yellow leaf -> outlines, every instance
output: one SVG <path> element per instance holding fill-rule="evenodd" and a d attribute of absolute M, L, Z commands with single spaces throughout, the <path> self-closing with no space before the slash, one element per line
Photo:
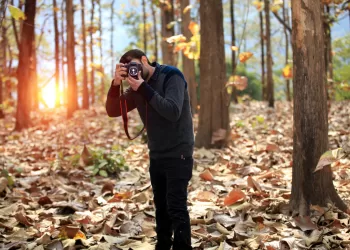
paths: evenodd
<path fill-rule="evenodd" d="M 59 12 L 60 10 L 60 8 L 56 7 L 54 7 L 53 10 L 55 12 Z"/>
<path fill-rule="evenodd" d="M 167 29 L 169 29 L 173 28 L 176 23 L 176 21 L 173 21 L 171 22 L 166 25 Z"/>
<path fill-rule="evenodd" d="M 16 20 L 26 20 L 26 18 L 24 12 L 18 8 L 14 6 L 9 4 L 8 7 L 12 17 Z"/>
<path fill-rule="evenodd" d="M 272 12 L 277 13 L 281 8 L 281 6 L 279 5 L 272 5 L 270 9 L 271 9 Z"/>
<path fill-rule="evenodd" d="M 237 46 L 233 46 L 230 48 L 234 51 L 238 51 L 238 47 Z"/>
<path fill-rule="evenodd" d="M 82 239 L 86 240 L 86 237 L 84 233 L 80 230 L 76 233 L 76 234 L 73 239 L 77 240 L 78 239 Z"/>
<path fill-rule="evenodd" d="M 185 7 L 183 11 L 184 15 L 185 14 L 192 8 L 192 5 L 189 5 Z"/>
<path fill-rule="evenodd" d="M 245 62 L 253 56 L 253 53 L 249 52 L 243 52 L 239 54 L 239 58 L 241 63 L 244 63 Z"/>
<path fill-rule="evenodd" d="M 253 4 L 257 9 L 258 11 L 262 11 L 264 6 L 264 3 L 261 1 L 254 1 Z"/>
<path fill-rule="evenodd" d="M 186 41 L 186 37 L 181 34 L 179 35 L 177 35 L 166 38 L 166 41 L 169 43 L 179 42 L 183 42 Z"/>
<path fill-rule="evenodd" d="M 192 34 L 193 35 L 195 35 L 199 33 L 200 28 L 198 24 L 196 22 L 192 21 L 191 21 L 188 27 Z"/>
<path fill-rule="evenodd" d="M 282 74 L 285 79 L 291 79 L 293 76 L 292 68 L 289 64 L 285 66 L 283 70 Z"/>

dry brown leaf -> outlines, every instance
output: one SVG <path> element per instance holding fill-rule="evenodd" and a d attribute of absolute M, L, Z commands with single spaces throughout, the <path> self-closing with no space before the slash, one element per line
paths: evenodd
<path fill-rule="evenodd" d="M 208 169 L 207 169 L 199 175 L 199 177 L 206 181 L 210 181 L 214 180 L 214 178 L 210 170 Z"/>

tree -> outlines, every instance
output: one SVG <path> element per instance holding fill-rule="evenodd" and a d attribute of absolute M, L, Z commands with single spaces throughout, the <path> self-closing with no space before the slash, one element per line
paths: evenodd
<path fill-rule="evenodd" d="M 91 103 L 93 104 L 95 101 L 95 91 L 94 82 L 95 74 L 93 65 L 94 61 L 93 45 L 94 43 L 93 39 L 94 27 L 94 19 L 95 5 L 95 1 L 92 1 L 91 15 L 90 24 L 90 60 L 91 64 L 90 81 L 90 89 Z"/>
<path fill-rule="evenodd" d="M 231 28 L 231 45 L 234 46 L 236 45 L 235 25 L 235 7 L 234 9 L 235 4 L 234 0 L 230 0 L 230 10 Z M 231 58 L 232 70 L 232 74 L 233 76 L 236 72 L 236 66 L 237 68 L 236 61 L 236 52 L 233 48 L 231 51 Z M 232 91 L 232 97 L 235 103 L 238 103 L 237 94 L 236 88 L 233 88 Z"/>
<path fill-rule="evenodd" d="M 270 0 L 264 0 L 265 17 L 266 33 L 266 42 L 267 62 L 267 86 L 266 93 L 269 108 L 270 107 L 274 107 L 274 92 L 273 71 L 273 64 L 272 57 L 271 42 L 271 38 L 270 17 Z"/>
<path fill-rule="evenodd" d="M 154 61 L 158 61 L 158 41 L 157 24 L 157 19 L 156 12 L 154 6 L 155 5 L 152 0 L 151 1 L 151 8 L 153 24 L 153 28 L 154 44 Z"/>
<path fill-rule="evenodd" d="M 169 2 L 171 2 L 172 3 L 166 2 L 168 3 L 162 3 L 160 4 L 161 10 L 161 33 L 163 38 L 165 38 L 170 37 L 174 35 L 174 29 L 173 25 L 169 25 L 174 21 L 173 3 L 173 0 Z M 163 64 L 172 65 L 174 65 L 173 44 L 172 43 L 168 43 L 165 39 L 162 39 L 161 44 L 163 60 Z"/>
<path fill-rule="evenodd" d="M 261 75 L 262 93 L 262 100 L 267 100 L 266 89 L 266 85 L 265 66 L 265 43 L 264 26 L 263 17 L 263 13 L 261 10 L 259 14 L 260 22 L 260 37 L 261 55 Z"/>
<path fill-rule="evenodd" d="M 54 23 L 54 27 L 55 45 L 55 82 L 56 96 L 55 105 L 57 108 L 60 104 L 59 95 L 58 96 L 59 90 L 59 76 L 60 78 L 59 71 L 60 64 L 59 57 L 59 33 L 58 28 L 57 9 L 57 5 L 56 0 L 53 0 Z"/>
<path fill-rule="evenodd" d="M 200 79 L 201 83 L 200 92 L 200 105 L 198 131 L 195 143 L 197 147 L 220 147 L 226 145 L 229 126 L 229 116 L 228 107 L 226 103 L 227 94 L 225 86 L 226 80 L 226 69 L 225 60 L 213 60 L 213 58 L 225 58 L 224 43 L 223 20 L 223 10 L 222 1 L 211 0 L 201 1 L 200 10 L 201 29 L 200 64 Z"/>
<path fill-rule="evenodd" d="M 102 40 L 102 5 L 100 0 L 98 0 L 99 6 L 99 22 L 98 26 L 100 38 L 99 36 L 100 45 L 99 43 L 100 54 L 101 70 L 103 69 L 102 65 L 103 59 Z M 101 91 L 100 89 L 101 101 L 103 102 L 105 95 L 104 77 L 104 75 L 103 77 L 104 72 L 100 72 L 102 73 L 101 80 Z"/>
<path fill-rule="evenodd" d="M 82 33 L 83 49 L 82 47 L 83 55 L 83 101 L 82 108 L 84 109 L 88 109 L 89 107 L 89 96 L 88 83 L 87 64 L 86 45 L 86 36 L 85 17 L 85 9 L 84 0 L 81 0 L 81 11 L 82 29 Z"/>
<path fill-rule="evenodd" d="M 67 30 L 67 47 L 66 45 L 67 53 L 68 78 L 68 85 L 67 108 L 67 117 L 70 118 L 72 117 L 74 112 L 78 109 L 78 102 L 77 83 L 76 79 L 75 60 L 75 49 L 74 26 L 74 17 L 73 0 L 66 0 L 66 8 Z"/>
<path fill-rule="evenodd" d="M 7 41 L 6 32 L 7 34 L 7 29 L 5 25 L 5 22 L 1 22 L 1 33 L 0 52 L 0 119 L 3 118 L 4 118 L 3 105 L 3 94 L 4 84 L 2 79 L 5 74 L 6 66 L 6 55 Z"/>
<path fill-rule="evenodd" d="M 15 130 L 19 131 L 30 126 L 31 122 L 30 117 L 31 105 L 30 82 L 30 67 L 27 66 L 31 64 L 32 53 L 33 51 L 34 34 L 34 30 L 36 9 L 36 0 L 27 0 L 25 3 L 25 12 L 26 20 L 23 24 L 23 27 L 21 31 L 21 37 L 19 55 L 19 61 L 17 71 L 18 82 L 17 89 L 17 104 L 16 121 Z"/>
<path fill-rule="evenodd" d="M 111 4 L 111 15 L 110 19 L 111 23 L 111 46 L 110 50 L 111 56 L 111 76 L 115 75 L 114 74 L 115 67 L 114 58 L 114 50 L 113 46 L 114 42 L 114 20 L 113 22 L 114 16 L 114 6 L 115 0 L 113 0 Z"/>
<path fill-rule="evenodd" d="M 289 34 L 287 29 L 286 26 L 283 26 L 284 30 L 285 38 L 285 54 L 286 52 L 285 64 L 288 65 L 289 63 Z M 286 8 L 286 2 L 287 1 L 283 0 L 283 15 L 284 23 L 287 23 L 289 27 L 289 10 L 287 6 Z M 291 102 L 290 84 L 290 80 L 288 77 L 286 80 L 286 93 L 287 101 Z"/>
<path fill-rule="evenodd" d="M 194 60 L 192 60 L 186 57 L 183 51 L 183 72 L 186 79 L 188 83 L 190 96 L 191 108 L 193 114 L 197 112 L 197 85 L 195 77 L 195 67 Z M 181 0 L 182 25 L 182 31 L 183 35 L 187 38 L 187 41 L 189 41 L 191 37 L 191 33 L 188 27 L 189 27 L 190 21 L 191 21 L 190 12 L 183 13 L 183 11 L 189 4 L 189 0 Z"/>
<path fill-rule="evenodd" d="M 320 0 L 292 0 L 292 20 L 293 28 L 292 32 L 293 50 L 293 71 L 294 123 L 293 148 L 293 164 L 292 191 L 290 201 L 291 208 L 294 213 L 302 216 L 310 214 L 310 204 L 322 206 L 327 206 L 327 202 L 332 202 L 340 209 L 345 211 L 347 208 L 336 192 L 332 180 L 332 172 L 330 166 L 324 167 L 324 169 L 314 173 L 313 172 L 321 155 L 328 149 L 328 124 L 327 99 L 325 87 L 326 79 L 326 67 L 324 57 L 324 30 L 322 16 L 322 7 Z"/>
<path fill-rule="evenodd" d="M 64 90 L 67 89 L 66 85 L 66 75 L 65 64 L 67 64 L 67 55 L 65 46 L 66 44 L 64 36 L 65 25 L 64 27 L 65 21 L 65 1 L 62 1 L 61 8 L 62 19 L 61 24 L 61 63 L 62 81 L 63 85 L 62 87 Z M 66 105 L 67 105 L 68 102 L 67 101 L 68 98 L 67 91 L 64 91 L 63 100 L 63 104 Z"/>
<path fill-rule="evenodd" d="M 142 0 L 143 19 L 143 46 L 144 52 L 147 56 L 147 31 L 146 27 L 147 23 L 146 8 L 146 1 L 144 0 Z"/>

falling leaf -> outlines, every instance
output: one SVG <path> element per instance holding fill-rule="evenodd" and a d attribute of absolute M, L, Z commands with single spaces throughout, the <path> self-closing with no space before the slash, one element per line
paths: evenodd
<path fill-rule="evenodd" d="M 326 166 L 330 165 L 338 160 L 343 157 L 342 150 L 343 152 L 342 148 L 338 148 L 333 150 L 325 152 L 320 158 L 318 163 L 314 171 L 315 172 L 316 172 L 323 169 Z"/>
<path fill-rule="evenodd" d="M 53 10 L 55 12 L 59 12 L 60 10 L 60 8 L 56 7 L 54 7 Z"/>
<path fill-rule="evenodd" d="M 18 8 L 12 5 L 8 4 L 8 7 L 12 17 L 16 20 L 26 20 L 26 18 L 24 12 Z"/>
<path fill-rule="evenodd" d="M 171 29 L 175 26 L 176 22 L 177 21 L 173 21 L 169 23 L 166 25 L 167 30 L 168 29 Z"/>
<path fill-rule="evenodd" d="M 211 171 L 207 169 L 199 175 L 199 177 L 206 181 L 212 181 L 214 178 L 211 172 L 209 172 Z"/>
<path fill-rule="evenodd" d="M 257 9 L 258 11 L 262 11 L 264 6 L 264 2 L 262 1 L 256 0 L 258 1 L 254 1 L 253 4 Z"/>
<path fill-rule="evenodd" d="M 253 56 L 253 53 L 249 52 L 243 52 L 239 54 L 239 59 L 241 63 L 244 63 L 245 62 Z"/>
<path fill-rule="evenodd" d="M 166 38 L 166 41 L 169 43 L 179 42 L 183 42 L 186 41 L 186 37 L 181 34 L 179 35 L 172 36 L 168 38 Z"/>
<path fill-rule="evenodd" d="M 229 206 L 232 205 L 246 197 L 246 195 L 239 189 L 234 189 L 227 195 L 224 200 L 224 204 L 225 206 Z"/>
<path fill-rule="evenodd" d="M 234 51 L 238 51 L 238 47 L 236 46 L 231 46 L 231 49 Z"/>
<path fill-rule="evenodd" d="M 248 78 L 246 76 L 242 76 L 234 75 L 235 76 L 230 76 L 230 77 L 227 83 L 226 82 L 226 87 L 230 86 L 234 86 L 237 89 L 241 91 L 242 91 L 247 88 L 248 84 Z"/>
<path fill-rule="evenodd" d="M 185 7 L 183 11 L 183 14 L 185 14 L 194 6 L 191 5 L 189 5 Z"/>
<path fill-rule="evenodd" d="M 270 8 L 271 11 L 275 13 L 276 13 L 282 8 L 281 5 L 277 4 L 279 5 L 275 4 L 273 4 Z"/>
<path fill-rule="evenodd" d="M 192 34 L 193 35 L 197 35 L 199 32 L 200 28 L 198 24 L 196 22 L 192 21 L 191 21 L 188 27 Z"/>
<path fill-rule="evenodd" d="M 291 66 L 292 65 L 287 64 L 289 65 L 286 65 L 283 69 L 282 74 L 285 79 L 292 79 L 293 75 L 293 70 Z"/>

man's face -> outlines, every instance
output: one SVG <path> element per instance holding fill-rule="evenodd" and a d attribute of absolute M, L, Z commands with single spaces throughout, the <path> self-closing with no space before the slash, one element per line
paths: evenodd
<path fill-rule="evenodd" d="M 132 59 L 131 62 L 135 62 L 139 64 L 141 64 L 142 68 L 142 77 L 145 81 L 147 79 L 149 75 L 149 71 L 147 67 L 138 59 Z"/>

